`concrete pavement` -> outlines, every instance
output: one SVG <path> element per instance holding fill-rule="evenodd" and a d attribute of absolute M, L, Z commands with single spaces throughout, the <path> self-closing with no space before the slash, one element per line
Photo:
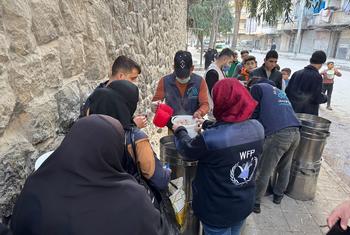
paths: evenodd
<path fill-rule="evenodd" d="M 265 197 L 262 202 L 261 207 L 262 212 L 259 214 L 252 213 L 248 218 L 245 226 L 242 232 L 242 235 L 287 235 L 292 234 L 319 235 L 326 234 L 329 228 L 325 227 L 327 217 L 334 208 L 343 201 L 350 198 L 350 190 L 340 179 L 329 166 L 326 162 L 323 162 L 321 170 L 319 175 L 317 187 L 316 196 L 313 201 L 301 201 L 295 200 L 287 196 L 284 197 L 280 205 L 277 205 L 272 202 L 272 196 Z"/>

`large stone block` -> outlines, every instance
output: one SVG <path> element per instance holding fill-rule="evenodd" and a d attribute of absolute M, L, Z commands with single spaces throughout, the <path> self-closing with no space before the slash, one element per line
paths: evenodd
<path fill-rule="evenodd" d="M 11 117 L 15 106 L 16 100 L 16 98 L 11 88 L 8 83 L 7 78 L 7 72 L 3 72 L 0 76 L 0 94 L 1 92 L 0 101 L 0 137 L 1 137 L 10 120 Z"/>
<path fill-rule="evenodd" d="M 0 32 L 0 76 L 2 72 L 1 64 L 2 65 L 8 62 L 9 60 L 8 52 L 9 48 L 8 42 L 4 34 Z"/>
<path fill-rule="evenodd" d="M 63 73 L 62 65 L 61 63 L 59 50 L 58 43 L 50 43 L 40 47 L 39 52 L 38 52 L 41 58 L 42 70 L 44 72 L 43 81 L 42 81 L 45 85 L 46 89 L 49 88 L 56 88 L 60 87 L 62 83 Z"/>
<path fill-rule="evenodd" d="M 74 81 L 64 85 L 57 93 L 55 97 L 57 103 L 58 111 L 58 121 L 59 133 L 66 133 L 77 118 L 78 118 L 80 109 L 80 92 L 79 85 L 78 81 Z"/>
<path fill-rule="evenodd" d="M 17 100 L 23 104 L 29 103 L 34 97 L 41 96 L 45 86 L 44 80 L 45 74 L 42 68 L 41 58 L 37 54 L 33 54 L 23 57 L 17 57 L 12 62 L 9 67 L 9 83 L 16 94 Z"/>
<path fill-rule="evenodd" d="M 57 1 L 35 0 L 31 0 L 30 5 L 32 12 L 32 23 L 33 21 L 32 29 L 36 39 L 39 45 L 45 44 L 56 39 L 63 34 L 63 20 L 61 16 L 59 6 Z"/>
<path fill-rule="evenodd" d="M 18 128 L 17 132 L 22 134 L 32 145 L 36 145 L 42 143 L 48 139 L 52 138 L 56 135 L 57 123 L 58 120 L 57 105 L 55 98 L 51 95 L 35 99 L 27 106 L 23 112 L 16 116 Z"/>
<path fill-rule="evenodd" d="M 22 55 L 26 55 L 32 52 L 36 45 L 34 37 L 31 30 L 32 24 L 32 20 L 31 11 L 29 6 L 28 1 L 18 0 L 13 0 L 9 1 L 1 1 L 2 11 L 3 15 L 2 16 L 4 27 L 6 29 L 6 33 L 8 37 L 11 52 Z"/>
<path fill-rule="evenodd" d="M 109 64 L 107 60 L 105 44 L 102 38 L 97 39 L 99 40 L 93 41 L 87 38 L 84 38 L 85 68 L 85 77 L 89 80 L 93 81 L 100 80 L 107 76 L 109 68 L 108 67 Z"/>
<path fill-rule="evenodd" d="M 83 40 L 82 35 L 76 35 L 71 37 L 69 36 L 65 37 L 61 37 L 59 40 L 59 50 L 63 76 L 65 78 L 69 78 L 73 76 L 77 75 L 83 72 L 84 62 L 85 64 L 84 51 Z"/>
<path fill-rule="evenodd" d="M 30 143 L 23 137 L 18 135 L 18 133 L 9 131 L 9 133 L 4 137 L 0 139 L 0 186 L 1 184 L 0 191 L 1 198 L 0 203 L 0 216 L 2 217 L 11 215 L 13 207 L 16 201 L 17 197 L 21 190 L 24 184 L 25 180 L 32 171 L 34 164 L 34 156 L 36 155 L 36 151 Z"/>
<path fill-rule="evenodd" d="M 61 13 L 62 16 L 65 23 L 65 26 L 69 32 L 73 35 L 77 33 L 83 33 L 85 29 L 85 23 L 84 5 L 83 1 L 77 0 L 59 0 L 59 5 Z"/>

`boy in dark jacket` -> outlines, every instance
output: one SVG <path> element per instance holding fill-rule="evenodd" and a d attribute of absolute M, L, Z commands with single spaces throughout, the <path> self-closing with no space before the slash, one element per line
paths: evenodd
<path fill-rule="evenodd" d="M 324 51 L 315 51 L 310 59 L 310 65 L 306 66 L 303 70 L 300 70 L 294 73 L 291 78 L 286 89 L 286 93 L 296 113 L 305 113 L 314 115 L 318 115 L 319 111 L 319 104 L 327 102 L 327 96 L 322 93 L 322 77 L 319 72 L 319 70 L 326 61 L 327 57 Z"/>
<path fill-rule="evenodd" d="M 264 138 L 264 131 L 262 125 L 256 120 L 249 119 L 256 107 L 257 103 L 250 95 L 247 89 L 236 79 L 224 79 L 217 82 L 213 89 L 214 115 L 217 121 L 210 126 L 208 121 L 204 122 L 203 127 L 206 130 L 193 139 L 189 137 L 184 127 L 173 127 L 175 132 L 177 148 L 184 158 L 192 160 L 198 160 L 198 166 L 195 178 L 192 185 L 193 195 L 193 211 L 203 224 L 205 234 L 226 234 L 239 235 L 241 226 L 246 218 L 252 211 L 254 203 L 255 185 L 255 173 L 257 166 L 258 160 L 261 154 Z"/>
<path fill-rule="evenodd" d="M 278 59 L 278 55 L 277 51 L 273 50 L 267 53 L 265 58 L 264 60 L 264 64 L 260 67 L 254 70 L 250 73 L 250 78 L 257 77 L 259 77 L 267 79 L 273 81 L 276 85 L 277 88 L 282 89 L 282 73 L 276 68 Z"/>

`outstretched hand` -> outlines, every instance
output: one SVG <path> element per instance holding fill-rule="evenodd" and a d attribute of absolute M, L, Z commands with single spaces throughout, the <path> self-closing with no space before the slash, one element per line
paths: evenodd
<path fill-rule="evenodd" d="M 145 115 L 137 115 L 139 116 L 135 116 L 133 120 L 136 125 L 139 129 L 143 128 L 147 126 L 147 119 Z"/>
<path fill-rule="evenodd" d="M 329 227 L 330 228 L 334 226 L 340 218 L 340 225 L 343 230 L 345 230 L 347 229 L 347 225 L 350 217 L 350 201 L 345 201 L 336 207 L 332 212 L 327 219 L 327 223 Z"/>

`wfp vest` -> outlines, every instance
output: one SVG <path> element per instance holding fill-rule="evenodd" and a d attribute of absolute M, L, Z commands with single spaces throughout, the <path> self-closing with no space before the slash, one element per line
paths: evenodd
<path fill-rule="evenodd" d="M 193 210 L 202 222 L 209 225 L 217 227 L 229 227 L 238 222 L 246 218 L 252 211 L 255 198 L 255 176 L 259 157 L 261 156 L 263 148 L 264 137 L 264 130 L 262 125 L 256 120 L 250 120 L 240 123 L 221 123 L 203 132 L 203 136 L 208 152 L 199 161 L 195 180 L 192 185 L 193 191 Z"/>
<path fill-rule="evenodd" d="M 168 75 L 164 77 L 164 84 L 165 100 L 166 104 L 174 109 L 174 115 L 192 115 L 198 110 L 199 106 L 199 100 L 198 98 L 202 81 L 202 77 L 196 74 L 192 73 L 190 76 L 190 80 L 187 84 L 186 90 L 184 95 L 182 98 L 179 90 L 176 85 L 176 77 L 175 73 Z"/>

